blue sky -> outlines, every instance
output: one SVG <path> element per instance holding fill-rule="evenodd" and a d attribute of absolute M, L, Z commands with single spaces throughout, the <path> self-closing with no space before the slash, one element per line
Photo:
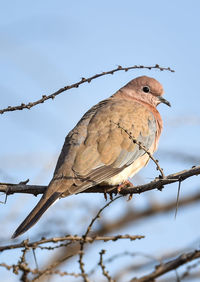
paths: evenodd
<path fill-rule="evenodd" d="M 29 178 L 31 183 L 46 184 L 51 179 L 56 160 L 68 132 L 78 121 L 84 112 L 97 102 L 109 96 L 134 77 L 145 74 L 156 78 L 164 85 L 166 98 L 173 104 L 170 109 L 162 105 L 158 107 L 164 121 L 164 129 L 157 154 L 166 174 L 190 167 L 195 163 L 179 161 L 172 153 L 177 152 L 196 157 L 199 163 L 200 135 L 199 87 L 200 45 L 199 29 L 200 25 L 199 11 L 200 7 L 199 1 L 130 1 L 80 1 L 20 1 L 2 1 L 0 12 L 0 87 L 1 96 L 0 108 L 36 100 L 44 94 L 49 94 L 63 86 L 76 82 L 82 77 L 87 77 L 99 72 L 114 69 L 117 65 L 128 66 L 137 64 L 146 65 L 159 65 L 175 69 L 176 73 L 142 70 L 136 70 L 125 73 L 119 72 L 112 76 L 106 76 L 62 94 L 55 99 L 28 110 L 6 113 L 1 116 L 0 125 L 2 134 L 0 151 L 0 173 L 2 181 L 18 182 Z M 152 223 L 155 229 L 160 231 L 156 234 L 148 225 L 137 225 L 137 232 L 146 234 L 151 229 L 151 233 L 143 246 L 138 245 L 138 249 L 145 247 L 147 251 L 152 252 L 150 245 L 159 252 L 163 248 L 183 247 L 198 237 L 200 232 L 196 227 L 200 214 L 199 210 L 194 208 L 180 215 L 174 224 L 173 215 Z M 11 235 L 17 225 L 24 217 L 37 200 L 27 196 L 16 197 L 12 196 L 6 205 L 0 206 L 2 215 L 6 216 L 16 203 L 20 204 L 24 200 L 24 210 L 19 211 L 13 223 L 8 229 L 4 240 Z M 154 164 L 150 163 L 141 173 L 136 182 L 147 182 L 156 175 Z M 161 193 L 155 192 L 149 195 L 164 201 L 171 197 L 176 198 L 176 189 L 166 188 L 166 192 Z M 183 194 L 196 189 L 198 178 L 183 183 Z M 158 245 L 158 238 L 165 238 L 167 232 L 171 232 L 169 242 L 161 240 Z M 175 234 L 182 234 L 182 239 L 177 240 Z M 86 201 L 86 197 L 82 196 L 76 201 Z M 100 207 L 102 202 L 98 198 L 96 208 Z M 185 222 L 191 225 L 189 229 L 185 229 Z M 164 152 L 170 152 L 168 158 L 164 157 Z M 35 230 L 29 233 L 30 239 Z M 142 205 L 145 199 L 139 199 Z M 132 228 L 126 231 L 134 232 Z M 48 215 L 46 220 L 48 224 Z"/>

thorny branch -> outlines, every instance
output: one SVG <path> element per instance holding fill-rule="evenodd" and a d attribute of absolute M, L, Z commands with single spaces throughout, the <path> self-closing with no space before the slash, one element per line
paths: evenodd
<path fill-rule="evenodd" d="M 82 84 L 87 82 L 89 83 L 93 80 L 100 77 L 110 74 L 113 74 L 118 71 L 128 71 L 132 69 L 150 69 L 148 70 L 155 69 L 159 69 L 160 71 L 164 71 L 166 70 L 171 72 L 175 71 L 168 67 L 167 68 L 163 67 L 161 67 L 157 64 L 153 66 L 148 66 L 138 65 L 127 67 L 118 66 L 118 67 L 112 70 L 104 72 L 99 73 L 88 78 L 84 78 L 84 77 L 79 81 L 73 84 L 66 86 L 63 87 L 53 93 L 49 95 L 42 95 L 42 96 L 39 100 L 25 104 L 23 102 L 21 105 L 15 106 L 9 106 L 6 108 L 0 110 L 0 114 L 2 114 L 6 112 L 20 110 L 26 109 L 30 109 L 35 106 L 44 102 L 50 99 L 53 99 L 58 95 L 68 90 L 73 88 L 77 88 Z"/>
<path fill-rule="evenodd" d="M 144 238 L 144 236 L 136 235 L 137 236 L 126 235 L 104 236 L 94 235 L 88 236 L 95 221 L 99 218 L 100 214 L 113 200 L 112 200 L 104 206 L 92 220 L 85 233 L 83 236 L 75 236 L 69 235 L 62 237 L 48 238 L 50 239 L 42 238 L 43 239 L 31 243 L 27 240 L 23 241 L 22 243 L 9 245 L 0 247 L 0 252 L 8 250 L 21 248 L 22 254 L 17 264 L 9 265 L 5 263 L 0 263 L 0 266 L 5 268 L 8 270 L 12 269 L 15 274 L 22 272 L 21 281 L 28 281 L 28 274 L 31 273 L 38 276 L 34 277 L 32 281 L 36 281 L 43 275 L 59 274 L 60 276 L 69 275 L 76 277 L 82 277 L 85 282 L 88 282 L 88 275 L 85 270 L 83 261 L 84 251 L 84 245 L 87 243 L 92 243 L 95 241 L 115 241 L 121 239 L 127 239 L 134 240 Z M 31 269 L 28 265 L 25 257 L 28 250 L 37 248 L 51 250 L 56 248 L 65 247 L 74 242 L 78 242 L 80 244 L 79 257 L 79 262 L 81 273 L 76 273 L 62 272 L 54 268 L 66 260 L 66 257 L 55 262 L 42 271 L 38 269 Z M 139 146 L 140 149 L 144 150 L 155 163 L 162 176 L 155 179 L 149 183 L 133 187 L 128 187 L 120 189 L 120 194 L 123 195 L 142 193 L 153 189 L 157 189 L 161 190 L 165 185 L 176 182 L 180 183 L 189 177 L 200 174 L 200 165 L 187 170 L 165 176 L 162 169 L 159 165 L 158 161 L 152 156 L 144 146 L 133 137 L 131 133 L 122 128 L 118 123 L 117 126 L 122 129 L 128 134 L 130 139 Z M 169 68 L 163 68 L 158 65 L 153 66 L 139 66 L 123 67 L 119 66 L 115 69 L 97 74 L 88 78 L 83 78 L 78 82 L 68 86 L 66 86 L 49 95 L 44 95 L 39 100 L 25 104 L 23 103 L 18 106 L 8 106 L 7 108 L 0 110 L 0 114 L 10 111 L 29 109 L 50 99 L 54 99 L 58 95 L 70 89 L 79 87 L 83 83 L 90 82 L 95 79 L 102 76 L 114 73 L 121 70 L 126 71 L 139 68 L 166 70 L 173 72 L 175 72 Z M 140 278 L 133 278 L 131 282 L 139 282 L 152 281 L 166 273 L 176 269 L 180 266 L 198 258 L 200 258 L 200 251 L 196 249 L 196 251 L 180 255 L 180 256 L 165 263 L 161 263 L 150 273 Z M 16 193 L 29 193 L 34 195 L 43 194 L 47 187 L 46 186 L 30 185 L 22 182 L 18 184 L 0 183 L 0 191 L 4 192 L 8 195 Z M 102 189 L 102 187 L 96 186 L 84 191 L 84 193 L 115 193 L 119 192 L 117 188 L 112 186 Z M 103 261 L 103 257 L 105 250 L 100 251 L 100 259 L 99 264 L 102 270 L 103 275 L 107 278 L 108 281 L 114 281 L 111 277 L 106 269 L 105 261 Z M 166 205 L 163 210 L 165 211 L 171 209 L 173 206 Z M 45 244 L 49 243 L 54 245 L 52 246 L 41 246 Z M 151 214 L 154 214 L 158 210 L 153 210 Z M 188 203 L 187 198 L 182 204 Z M 114 200 L 118 199 L 120 196 L 114 199 Z M 189 202 L 193 200 L 194 196 Z"/>
<path fill-rule="evenodd" d="M 95 241 L 102 241 L 106 242 L 111 241 L 116 241 L 120 239 L 128 239 L 132 240 L 141 239 L 145 237 L 141 235 L 124 235 L 104 236 L 88 236 L 84 238 L 84 236 L 69 235 L 67 236 L 59 237 L 47 238 L 43 238 L 40 240 L 34 242 L 30 242 L 27 240 L 20 242 L 22 243 L 8 245 L 4 246 L 0 246 L 0 252 L 13 249 L 23 248 L 25 247 L 34 249 L 44 244 L 51 243 L 56 243 L 66 241 L 77 242 L 75 241 L 87 243 L 92 243 Z M 54 247 L 51 247 L 51 249 L 57 248 L 58 246 Z M 61 247 L 66 245 L 59 245 Z"/>
<path fill-rule="evenodd" d="M 156 164 L 157 170 L 159 170 L 161 174 L 161 176 L 164 180 L 165 176 L 163 170 L 160 166 L 159 163 L 160 162 L 153 157 L 153 156 L 143 144 L 135 138 L 132 134 L 132 132 L 130 132 L 122 127 L 120 124 L 121 123 L 116 123 L 112 122 L 118 126 L 118 128 L 119 128 L 125 132 L 133 142 L 134 143 L 138 145 L 140 150 L 144 150 L 145 152 L 154 163 Z"/>
<path fill-rule="evenodd" d="M 13 270 L 13 273 L 18 274 L 19 272 L 19 270 L 24 271 L 26 271 L 32 274 L 34 274 L 38 275 L 37 277 L 33 278 L 32 282 L 33 281 L 35 281 L 40 277 L 45 274 L 46 275 L 50 275 L 57 274 L 60 276 L 69 276 L 78 277 L 82 276 L 82 275 L 78 273 L 62 272 L 58 270 L 53 270 L 53 268 L 56 265 L 52 266 L 52 265 L 46 269 L 41 271 L 40 270 L 36 268 L 37 269 L 32 269 L 27 266 L 24 265 L 20 262 L 18 262 L 18 264 L 9 265 L 5 263 L 0 263 L 0 267 L 3 267 L 8 270 Z M 23 276 L 22 281 L 24 281 L 25 280 Z"/>
<path fill-rule="evenodd" d="M 121 195 L 138 194 L 149 191 L 155 189 L 162 190 L 164 187 L 166 185 L 177 182 L 182 182 L 188 178 L 196 175 L 196 176 L 200 174 L 200 166 L 193 166 L 192 168 L 178 172 L 173 174 L 167 175 L 164 179 L 156 178 L 152 181 L 146 184 L 140 185 L 133 187 L 130 188 L 126 187 L 121 188 L 120 193 Z M 37 185 L 14 184 L 8 183 L 0 183 L 0 192 L 3 192 L 7 194 L 5 195 L 10 195 L 16 193 L 25 193 L 32 194 L 36 196 L 39 194 L 43 194 L 47 188 L 47 186 Z M 82 192 L 80 193 L 112 193 L 117 194 L 118 192 L 117 186 L 107 186 L 103 189 L 102 186 L 97 185 Z"/>

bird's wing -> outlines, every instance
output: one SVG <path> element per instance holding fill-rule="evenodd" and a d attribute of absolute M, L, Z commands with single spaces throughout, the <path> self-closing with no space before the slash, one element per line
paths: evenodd
<path fill-rule="evenodd" d="M 71 185 L 70 190 L 70 194 L 80 192 L 90 187 L 98 184 L 114 176 L 130 165 L 142 155 L 146 152 L 138 148 L 140 147 L 132 141 L 124 130 L 131 132 L 133 137 L 139 141 L 148 150 L 155 141 L 156 132 L 157 128 L 155 119 L 152 113 L 143 105 L 135 101 L 128 101 L 121 99 L 108 99 L 98 104 L 86 113 L 77 125 L 69 134 L 66 138 L 65 142 L 55 170 L 53 181 L 58 183 L 63 178 L 75 185 Z M 63 184 L 61 189 L 64 193 L 66 188 Z M 119 124 L 123 129 L 119 128 Z"/>

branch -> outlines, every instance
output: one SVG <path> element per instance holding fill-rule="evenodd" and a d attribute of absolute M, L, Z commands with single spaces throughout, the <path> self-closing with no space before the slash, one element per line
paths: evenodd
<path fill-rule="evenodd" d="M 152 216 L 158 213 L 167 212 L 173 209 L 175 209 L 176 205 L 176 201 L 170 201 L 172 202 L 162 204 L 156 203 L 148 208 L 140 212 L 135 210 L 127 212 L 126 214 L 115 220 L 110 220 L 105 223 L 103 222 L 100 228 L 95 231 L 94 230 L 93 236 L 104 236 L 107 234 L 111 234 L 118 230 L 123 228 L 132 224 L 136 221 L 139 220 L 144 219 L 147 217 Z M 69 259 L 65 257 L 69 256 L 73 257 L 78 254 L 79 254 L 80 249 L 80 245 L 78 241 L 71 246 L 68 246 L 64 248 L 60 249 L 60 251 L 57 255 L 56 259 L 52 257 L 50 264 L 54 261 L 58 259 Z M 200 199 L 200 193 L 198 194 L 180 199 L 179 204 L 179 208 L 184 207 L 184 205 L 188 205 L 199 201 Z M 175 255 L 174 251 L 173 253 L 170 253 L 170 257 L 174 257 L 177 253 L 177 251 Z M 87 244 L 87 248 L 91 247 L 91 244 Z M 135 267 L 134 270 L 135 272 Z"/>
<path fill-rule="evenodd" d="M 159 170 L 161 174 L 161 176 L 164 180 L 165 176 L 163 170 L 160 166 L 159 163 L 160 162 L 153 157 L 153 156 L 143 144 L 135 138 L 132 134 L 132 132 L 128 132 L 128 130 L 127 130 L 122 127 L 121 127 L 120 123 L 117 123 L 113 122 L 114 124 L 118 126 L 118 128 L 119 128 L 125 132 L 133 142 L 135 144 L 137 144 L 140 150 L 144 150 L 145 152 L 154 163 L 155 163 L 157 170 Z"/>
<path fill-rule="evenodd" d="M 34 242 L 30 242 L 30 244 L 28 240 L 25 240 L 18 244 L 13 244 L 4 246 L 0 246 L 0 252 L 7 250 L 22 248 L 26 247 L 27 248 L 32 248 L 34 249 L 41 245 L 49 243 L 56 243 L 66 241 L 68 241 L 77 242 L 75 241 L 87 243 L 92 243 L 95 241 L 102 241 L 106 242 L 111 241 L 116 241 L 120 239 L 126 239 L 135 240 L 144 238 L 144 236 L 140 235 L 130 235 L 126 234 L 128 235 L 123 235 L 103 236 L 91 236 L 93 237 L 88 236 L 84 238 L 84 236 L 77 236 L 69 235 L 61 237 L 56 237 L 45 239 L 47 238 L 41 238 L 43 239 Z"/>
<path fill-rule="evenodd" d="M 140 185 L 134 187 L 128 188 L 129 186 L 121 188 L 120 192 L 119 193 L 122 195 L 135 194 L 139 194 L 150 190 L 157 189 L 162 190 L 164 187 L 166 185 L 177 182 L 181 182 L 185 180 L 190 177 L 200 174 L 200 166 L 195 166 L 190 169 L 181 171 L 167 176 L 166 175 L 164 179 L 160 179 L 156 178 L 152 181 L 146 184 Z M 43 194 L 47 188 L 49 186 L 35 185 L 16 184 L 6 183 L 0 183 L 0 192 L 3 192 L 7 194 L 5 195 L 10 195 L 16 193 L 25 193 L 32 194 L 36 196 L 39 194 Z M 107 186 L 105 187 L 98 185 L 81 192 L 82 193 L 118 193 L 118 186 Z"/>
<path fill-rule="evenodd" d="M 83 260 L 84 252 L 84 248 L 86 241 L 87 238 L 89 233 L 90 232 L 92 227 L 95 222 L 100 216 L 100 215 L 104 209 L 108 207 L 108 206 L 119 198 L 121 197 L 119 196 L 114 199 L 114 200 L 112 199 L 105 205 L 100 209 L 96 215 L 91 221 L 85 233 L 82 238 L 83 238 L 82 242 L 81 240 L 80 243 L 79 261 L 79 265 L 84 281 L 85 282 L 89 282 L 88 277 L 88 276 L 85 271 Z"/>
<path fill-rule="evenodd" d="M 101 227 L 95 232 L 99 235 L 103 235 L 114 231 L 122 228 L 128 225 L 129 226 L 134 222 L 145 219 L 149 217 L 151 217 L 157 214 L 165 213 L 176 209 L 176 200 L 174 201 L 175 200 L 168 202 L 164 203 L 160 203 L 156 202 L 143 210 L 139 211 L 138 211 L 134 209 L 130 211 L 128 211 L 120 217 L 119 217 L 115 220 L 113 219 L 102 224 Z M 200 200 L 200 193 L 198 193 L 191 196 L 186 196 L 180 199 L 179 202 L 179 208 L 193 204 L 198 203 Z"/>
<path fill-rule="evenodd" d="M 32 269 L 29 267 L 28 267 L 26 263 L 23 263 L 20 261 L 19 260 L 17 264 L 9 265 L 5 263 L 0 263 L 0 267 L 4 267 L 5 269 L 10 270 L 12 269 L 13 273 L 17 275 L 19 274 L 19 271 L 25 272 L 33 274 L 38 274 L 38 276 L 34 278 L 33 278 L 32 282 L 37 280 L 40 276 L 45 275 L 50 275 L 57 274 L 61 276 L 61 277 L 66 276 L 80 277 L 82 276 L 81 274 L 72 272 L 73 273 L 67 272 L 62 272 L 58 270 L 54 270 L 51 268 L 55 267 L 55 265 L 51 266 L 48 268 L 44 270 L 40 271 L 38 268 Z M 23 279 L 23 280 L 20 281 L 29 281 L 26 276 L 26 278 L 28 280 Z"/>
<path fill-rule="evenodd" d="M 107 272 L 106 267 L 103 261 L 103 255 L 105 254 L 106 250 L 101 250 L 100 254 L 99 252 L 100 255 L 100 259 L 99 264 L 102 270 L 102 274 L 106 277 L 109 282 L 115 282 L 115 280 L 111 278 L 111 275 L 110 277 L 108 270 Z"/>
<path fill-rule="evenodd" d="M 169 262 L 162 264 L 156 266 L 154 271 L 151 273 L 140 278 L 134 278 L 130 281 L 133 282 L 149 282 L 154 281 L 154 279 L 163 275 L 164 274 L 176 269 L 182 265 L 183 265 L 189 262 L 198 258 L 200 258 L 200 250 L 195 250 L 194 252 L 186 253 L 181 255 L 177 258 L 169 261 Z"/>
<path fill-rule="evenodd" d="M 93 80 L 102 76 L 108 75 L 109 74 L 113 74 L 118 71 L 128 71 L 132 69 L 150 69 L 148 70 L 154 69 L 158 69 L 161 71 L 167 70 L 168 71 L 173 72 L 175 71 L 170 68 L 161 67 L 157 64 L 154 66 L 148 66 L 138 65 L 127 67 L 118 66 L 117 68 L 109 71 L 100 73 L 87 78 L 81 77 L 83 78 L 79 81 L 75 83 L 61 88 L 55 92 L 47 96 L 48 95 L 42 95 L 42 97 L 40 99 L 33 102 L 30 102 L 26 104 L 22 103 L 21 105 L 15 106 L 9 106 L 6 108 L 0 110 L 0 114 L 2 114 L 6 112 L 20 110 L 26 109 L 30 109 L 35 106 L 44 102 L 50 99 L 53 99 L 58 95 L 68 90 L 73 88 L 77 88 L 82 84 L 87 82 L 89 83 Z"/>

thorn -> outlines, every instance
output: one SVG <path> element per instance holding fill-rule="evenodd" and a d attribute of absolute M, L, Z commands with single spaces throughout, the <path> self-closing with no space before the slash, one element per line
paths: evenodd
<path fill-rule="evenodd" d="M 157 190 L 162 191 L 163 187 L 164 188 L 163 184 L 161 187 L 157 188 Z"/>
<path fill-rule="evenodd" d="M 181 184 L 181 180 L 179 180 L 178 190 L 177 195 L 176 205 L 175 216 L 175 220 L 177 215 L 178 209 L 178 205 L 180 193 Z"/>
<path fill-rule="evenodd" d="M 5 200 L 4 201 L 0 201 L 0 204 L 6 204 L 8 196 L 7 192 L 9 189 L 6 191 Z"/>
<path fill-rule="evenodd" d="M 19 182 L 19 184 L 24 185 L 26 185 L 29 181 L 29 179 L 27 179 L 27 180 Z"/>

